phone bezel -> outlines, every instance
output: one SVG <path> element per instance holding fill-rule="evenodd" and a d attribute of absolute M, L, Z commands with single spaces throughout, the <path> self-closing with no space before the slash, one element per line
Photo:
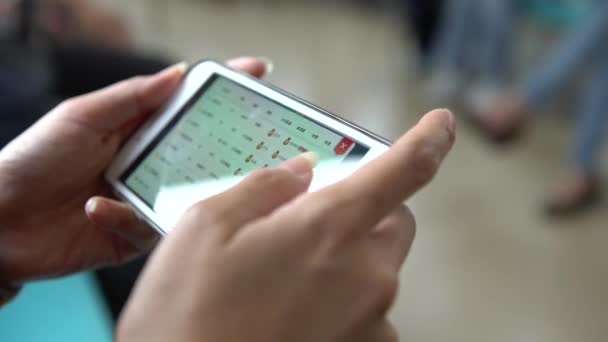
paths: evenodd
<path fill-rule="evenodd" d="M 139 216 L 161 234 L 166 235 L 172 227 L 163 227 L 155 212 L 123 183 L 120 178 L 137 159 L 140 154 L 147 148 L 171 121 L 198 92 L 213 75 L 217 74 L 236 82 L 312 120 L 324 125 L 369 147 L 369 152 L 356 164 L 355 169 L 369 162 L 388 150 L 391 143 L 387 140 L 356 125 L 271 85 L 244 74 L 211 60 L 203 60 L 189 69 L 181 85 L 166 105 L 157 112 L 150 118 L 137 130 L 120 151 L 106 173 L 106 179 L 113 188 L 117 196 L 131 205 Z"/>

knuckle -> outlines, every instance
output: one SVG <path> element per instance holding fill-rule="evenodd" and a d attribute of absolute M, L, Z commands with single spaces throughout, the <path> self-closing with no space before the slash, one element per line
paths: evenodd
<path fill-rule="evenodd" d="M 393 325 L 388 322 L 386 322 L 383 329 L 381 339 L 380 337 L 379 341 L 384 342 L 398 342 L 399 340 L 399 335 L 397 331 Z"/>
<path fill-rule="evenodd" d="M 302 213 L 301 217 L 299 219 L 305 229 L 310 230 L 324 234 L 329 231 L 330 221 L 330 215 L 331 215 L 328 201 L 325 200 L 323 196 L 319 196 L 319 194 L 314 194 L 309 198 L 310 204 L 306 213 Z"/>
<path fill-rule="evenodd" d="M 411 232 L 411 236 L 412 240 L 416 237 L 418 226 L 418 224 L 415 216 L 408 207 L 409 216 L 408 214 L 407 218 L 408 216 L 408 228 L 409 226 Z"/>
<path fill-rule="evenodd" d="M 399 241 L 406 240 L 411 241 L 414 237 L 416 229 L 416 225 L 414 217 L 408 207 L 404 205 L 401 205 L 386 219 L 381 223 L 380 229 L 374 231 L 382 235 L 390 241 Z"/>
<path fill-rule="evenodd" d="M 337 184 L 337 190 L 336 192 L 338 196 L 339 205 L 346 210 L 352 215 L 353 213 L 372 212 L 378 212 L 385 208 L 389 207 L 391 198 L 383 191 L 379 189 L 366 188 L 358 189 L 357 196 L 353 196 L 352 188 L 357 188 L 360 184 L 353 183 L 352 180 L 348 180 L 341 183 Z"/>
<path fill-rule="evenodd" d="M 343 188 L 341 184 L 337 184 L 320 191 L 309 194 L 306 199 L 306 206 L 307 210 L 301 214 L 297 221 L 305 229 L 311 232 L 320 239 L 322 239 L 334 248 L 338 248 L 353 239 L 353 232 L 358 231 L 361 224 L 360 220 L 357 219 L 364 210 L 366 212 L 375 210 L 377 206 L 382 207 L 382 199 L 376 200 L 367 196 L 356 196 L 345 186 Z"/>
<path fill-rule="evenodd" d="M 250 175 L 248 179 L 248 183 L 257 187 L 264 188 L 269 188 L 271 189 L 275 187 L 278 189 L 290 179 L 288 172 L 281 172 L 284 170 L 273 169 L 260 169 L 253 171 Z"/>
<path fill-rule="evenodd" d="M 299 235 L 317 243 L 315 249 L 319 253 L 319 257 L 323 259 L 341 254 L 343 243 L 346 239 L 346 235 L 342 226 L 338 226 L 333 223 L 336 216 L 329 213 L 325 206 L 321 205 L 317 202 L 311 201 L 307 207 L 307 211 L 299 213 L 297 217 L 293 217 L 296 225 L 296 229 L 300 232 Z"/>
<path fill-rule="evenodd" d="M 331 193 L 328 192 L 321 202 L 323 210 L 326 215 L 330 215 L 335 212 L 343 210 L 347 210 L 350 208 L 354 209 L 358 209 L 361 205 L 363 201 L 361 197 L 353 196 L 352 192 L 349 192 L 347 187 L 344 187 L 340 184 L 332 189 Z"/>
<path fill-rule="evenodd" d="M 335 185 L 335 195 L 340 203 L 340 205 L 352 211 L 356 212 L 361 210 L 368 211 L 374 211 L 385 207 L 385 203 L 388 199 L 385 192 L 380 189 L 375 190 L 369 189 L 362 189 L 357 192 L 357 195 L 354 195 L 353 188 L 358 188 L 358 184 L 352 179 L 347 179 Z"/>
<path fill-rule="evenodd" d="M 201 202 L 200 202 L 190 207 L 182 216 L 177 226 L 183 226 L 197 228 L 206 227 L 205 231 L 228 231 L 230 227 L 229 218 L 229 213 L 225 212 L 215 201 L 215 197 Z"/>
<path fill-rule="evenodd" d="M 147 85 L 150 78 L 149 76 L 134 76 L 123 83 L 122 86 L 126 91 L 130 92 L 133 97 L 140 99 L 144 94 L 146 89 L 146 85 Z"/>
<path fill-rule="evenodd" d="M 355 199 L 353 206 L 357 210 L 372 212 L 378 212 L 383 211 L 383 209 L 389 206 L 389 197 L 384 193 L 380 191 L 369 191 L 360 197 Z"/>
<path fill-rule="evenodd" d="M 315 193 L 311 198 L 312 204 L 310 210 L 306 216 L 308 225 L 313 229 L 317 230 L 324 235 L 328 237 L 335 242 L 340 242 L 344 240 L 350 227 L 344 225 L 353 224 L 349 219 L 358 204 L 359 200 L 355 197 L 351 196 L 347 193 L 342 191 L 334 191 L 330 193 L 324 192 Z"/>
<path fill-rule="evenodd" d="M 137 88 L 137 87 L 144 84 L 148 78 L 149 77 L 139 75 L 137 76 L 133 76 L 124 82 Z"/>
<path fill-rule="evenodd" d="M 381 272 L 376 276 L 375 283 L 375 287 L 374 306 L 380 314 L 384 314 L 389 311 L 393 304 L 396 298 L 398 290 L 399 284 L 398 277 L 395 272 Z"/>
<path fill-rule="evenodd" d="M 386 199 L 386 196 L 380 191 L 367 191 L 364 193 L 355 194 L 350 187 L 350 184 L 346 183 L 340 183 L 335 189 L 332 194 L 332 203 L 330 204 L 328 209 L 330 212 L 341 211 L 348 215 L 352 215 L 353 213 L 373 211 L 383 207 L 383 203 Z"/>
<path fill-rule="evenodd" d="M 195 204 L 188 208 L 181 218 L 189 220 L 201 221 L 205 223 L 211 224 L 220 221 L 220 220 L 214 209 L 213 211 L 212 199 L 202 201 Z"/>
<path fill-rule="evenodd" d="M 64 100 L 56 107 L 57 112 L 71 113 L 76 111 L 79 110 L 79 102 L 80 102 L 78 97 L 74 98 L 72 98 Z"/>
<path fill-rule="evenodd" d="M 204 204 L 201 202 L 198 203 L 193 205 L 187 209 L 186 210 L 182 215 L 180 221 L 187 221 L 196 219 L 200 214 L 200 213 L 204 208 L 203 209 Z"/>
<path fill-rule="evenodd" d="M 407 238 L 408 236 L 409 240 L 413 240 L 415 237 L 417 229 L 417 223 L 414 215 L 409 207 L 405 205 L 403 205 L 402 207 L 401 205 L 402 215 L 402 224 L 407 234 Z"/>

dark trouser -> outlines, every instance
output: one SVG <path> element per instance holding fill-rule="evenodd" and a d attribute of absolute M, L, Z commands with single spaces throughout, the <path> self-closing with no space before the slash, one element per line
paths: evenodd
<path fill-rule="evenodd" d="M 124 52 L 84 45 L 73 45 L 69 46 L 60 46 L 52 49 L 51 58 L 51 67 L 54 78 L 55 94 L 62 98 L 67 98 L 90 92 L 131 77 L 139 75 L 146 75 L 158 72 L 170 64 L 167 60 L 136 54 L 128 51 Z"/>
<path fill-rule="evenodd" d="M 0 113 L 0 148 L 11 140 L 32 124 L 60 100 L 93 91 L 133 76 L 151 74 L 159 71 L 171 63 L 166 60 L 153 58 L 128 52 L 120 52 L 109 49 L 79 44 L 67 46 L 56 46 L 50 49 L 45 56 L 23 51 L 9 61 L 0 61 L 0 103 L 3 107 Z"/>
<path fill-rule="evenodd" d="M 14 105 L 0 111 L 0 148 L 10 141 L 48 111 L 53 104 L 61 100 L 96 90 L 125 79 L 138 75 L 144 75 L 156 73 L 171 64 L 168 60 L 158 59 L 128 52 L 120 52 L 108 49 L 85 45 L 55 46 L 44 61 L 44 71 L 32 70 L 24 70 L 23 74 L 13 78 L 23 80 L 25 88 L 31 88 L 29 83 L 23 75 L 35 74 L 35 79 L 43 79 L 50 75 L 50 81 L 37 83 L 47 83 L 44 96 L 44 103 L 32 103 L 31 98 L 27 101 L 11 101 Z M 141 258 L 122 267 L 105 269 L 97 272 L 99 281 L 113 315 L 117 318 L 129 295 L 135 281 L 146 259 Z M 20 87 L 8 81 L 5 87 L 13 92 Z M 3 89 L 0 83 L 0 96 L 8 95 L 15 99 L 20 96 L 8 94 L 1 94 Z"/>
<path fill-rule="evenodd" d="M 146 255 L 122 266 L 102 269 L 96 272 L 98 281 L 114 320 L 117 320 L 135 284 L 135 283 L 147 260 L 148 256 Z"/>
<path fill-rule="evenodd" d="M 402 3 L 406 14 L 405 18 L 413 33 L 417 42 L 419 51 L 423 59 L 429 56 L 434 43 L 442 11 L 443 0 L 403 0 Z"/>
<path fill-rule="evenodd" d="M 49 79 L 47 69 L 44 65 L 37 60 L 24 58 L 26 61 L 20 61 L 22 56 L 11 56 L 10 60 L 5 60 L 0 62 L 0 149 L 21 132 L 31 125 L 39 118 L 40 114 L 46 111 L 48 99 L 48 87 Z"/>

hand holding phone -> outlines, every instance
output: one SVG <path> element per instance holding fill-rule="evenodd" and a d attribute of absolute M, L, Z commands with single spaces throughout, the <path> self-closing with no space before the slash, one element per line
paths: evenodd
<path fill-rule="evenodd" d="M 53 110 L 0 151 L 0 266 L 0 285 L 20 285 L 30 280 L 46 278 L 124 262 L 149 250 L 158 239 L 158 235 L 146 225 L 138 223 L 131 207 L 116 201 L 103 175 L 122 146 L 137 126 L 170 99 L 181 83 L 185 70 L 184 65 L 177 65 L 152 76 L 143 76 L 124 81 L 99 91 L 66 101 Z M 263 61 L 252 58 L 240 58 L 227 62 L 230 66 L 257 76 L 263 75 L 265 68 Z M 94 207 L 85 214 L 85 203 L 93 196 L 106 196 L 89 201 Z"/>
<path fill-rule="evenodd" d="M 133 206 L 144 220 L 163 234 L 167 234 L 185 211 L 196 203 L 231 188 L 254 170 L 274 167 L 304 152 L 314 152 L 320 158 L 310 190 L 316 191 L 342 179 L 388 150 L 389 143 L 381 138 L 280 90 L 211 61 L 206 61 L 193 66 L 182 85 L 167 106 L 140 128 L 126 145 L 107 172 L 107 179 L 118 195 Z"/>
<path fill-rule="evenodd" d="M 398 340 L 396 331 L 386 316 L 394 302 L 398 286 L 398 274 L 414 238 L 415 224 L 411 212 L 401 204 L 432 179 L 454 140 L 450 112 L 437 111 L 428 115 L 390 150 L 343 180 L 316 192 L 306 193 L 312 177 L 312 166 L 301 167 L 308 162 L 299 156 L 276 168 L 256 170 L 230 190 L 202 201 L 190 208 L 153 255 L 119 324 L 117 334 L 119 340 L 171 341 L 365 341 L 392 342 Z"/>

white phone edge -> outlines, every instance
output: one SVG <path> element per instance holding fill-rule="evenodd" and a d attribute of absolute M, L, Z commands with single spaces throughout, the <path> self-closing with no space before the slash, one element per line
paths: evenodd
<path fill-rule="evenodd" d="M 261 81 L 232 69 L 212 60 L 204 60 L 191 67 L 185 76 L 179 88 L 166 105 L 148 119 L 131 137 L 123 147 L 105 173 L 105 178 L 119 198 L 129 204 L 140 218 L 163 235 L 167 234 L 171 227 L 164 227 L 153 210 L 126 186 L 121 182 L 120 178 L 137 158 L 146 148 L 152 142 L 210 78 L 216 74 L 228 78 L 309 118 L 369 147 L 369 152 L 358 162 L 355 169 L 366 164 L 388 150 L 390 142 L 347 121 L 340 118 L 298 98 Z"/>

